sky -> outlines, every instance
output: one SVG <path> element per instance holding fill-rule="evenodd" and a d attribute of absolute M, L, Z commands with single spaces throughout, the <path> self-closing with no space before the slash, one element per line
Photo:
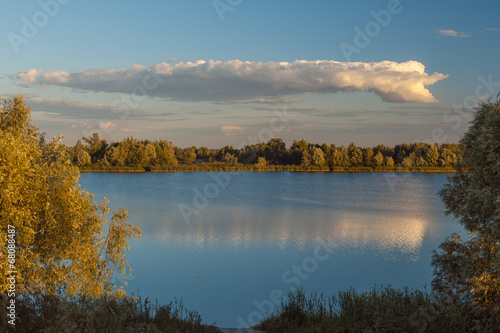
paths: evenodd
<path fill-rule="evenodd" d="M 431 143 L 459 142 L 479 102 L 495 98 L 500 90 L 500 67 L 497 61 L 500 48 L 499 0 L 465 1 L 390 0 L 386 1 L 212 0 L 177 1 L 42 0 L 38 1 L 9 1 L 4 4 L 0 24 L 0 97 L 11 98 L 21 93 L 32 108 L 32 120 L 48 138 L 63 136 L 63 142 L 72 145 L 79 139 L 97 133 L 110 142 L 132 136 L 139 139 L 169 140 L 179 147 L 202 146 L 217 148 L 228 145 L 238 148 L 279 136 L 289 145 L 295 140 L 305 139 L 311 142 L 344 145 L 353 142 L 359 146 L 392 145 L 420 141 Z"/>

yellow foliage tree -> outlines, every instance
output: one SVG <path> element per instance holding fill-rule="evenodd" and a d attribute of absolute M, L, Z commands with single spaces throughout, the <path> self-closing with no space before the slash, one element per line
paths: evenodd
<path fill-rule="evenodd" d="M 83 190 L 78 183 L 79 177 L 78 167 L 72 165 L 65 146 L 60 143 L 60 138 L 46 143 L 30 120 L 31 107 L 26 107 L 22 95 L 12 99 L 0 100 L 0 232 L 1 259 L 0 264 L 0 292 L 6 293 L 9 285 L 7 279 L 15 270 L 16 294 L 35 293 L 46 295 L 96 296 L 114 294 L 118 288 L 111 282 L 118 269 L 125 280 L 126 271 L 130 269 L 124 255 L 125 250 L 129 249 L 128 238 L 140 236 L 140 229 L 126 222 L 128 212 L 120 208 L 108 222 L 104 217 L 108 212 L 106 198 L 100 203 L 95 202 L 93 195 Z M 15 239 L 15 258 L 12 262 L 13 255 L 8 256 L 8 239 Z"/>

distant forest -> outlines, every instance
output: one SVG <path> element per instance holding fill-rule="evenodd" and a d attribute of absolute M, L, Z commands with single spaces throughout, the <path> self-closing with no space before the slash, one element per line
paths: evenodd
<path fill-rule="evenodd" d="M 390 147 L 383 145 L 372 147 L 359 147 L 352 143 L 347 147 L 334 145 L 311 143 L 303 139 L 299 141 L 295 140 L 289 149 L 281 138 L 273 138 L 266 142 L 246 146 L 240 149 L 227 146 L 217 149 L 210 149 L 206 147 L 198 147 L 179 148 L 170 141 L 160 140 L 140 140 L 130 137 L 118 142 L 108 142 L 95 133 L 91 137 L 79 139 L 74 147 L 68 147 L 68 151 L 74 164 L 84 171 L 245 171 L 403 171 L 453 171 L 453 165 L 462 158 L 462 147 L 457 144 L 432 144 L 424 143 L 400 144 Z"/>

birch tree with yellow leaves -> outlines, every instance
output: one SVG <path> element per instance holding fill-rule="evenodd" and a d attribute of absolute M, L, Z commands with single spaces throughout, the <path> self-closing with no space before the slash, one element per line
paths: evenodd
<path fill-rule="evenodd" d="M 92 296 L 112 295 L 120 288 L 111 283 L 117 271 L 125 278 L 129 267 L 125 258 L 125 250 L 129 249 L 128 240 L 132 237 L 140 237 L 140 229 L 126 222 L 128 212 L 121 208 L 108 220 L 104 219 L 108 209 L 106 199 L 99 203 L 95 201 L 93 195 L 80 188 L 78 167 L 73 166 L 65 146 L 60 143 L 60 138 L 47 143 L 30 120 L 31 108 L 26 106 L 22 95 L 12 99 L 0 100 L 0 232 L 0 249 L 0 293 L 6 293 L 8 286 L 7 271 L 16 271 L 16 294 L 32 293 L 57 296 Z M 15 239 L 15 257 L 13 266 L 8 266 L 8 239 Z"/>

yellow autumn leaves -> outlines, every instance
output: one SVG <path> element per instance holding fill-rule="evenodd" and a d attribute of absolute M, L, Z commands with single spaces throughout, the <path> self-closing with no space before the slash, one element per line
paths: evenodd
<path fill-rule="evenodd" d="M 30 108 L 25 106 L 23 97 L 19 96 L 13 99 L 2 100 L 0 108 L 0 231 L 1 235 L 0 242 L 1 253 L 0 260 L 0 292 L 5 293 L 7 289 L 7 240 L 8 224 L 15 226 L 16 232 L 16 249 L 17 289 L 18 293 L 39 293 L 47 295 L 67 295 L 96 296 L 116 293 L 117 287 L 111 281 L 118 269 L 124 279 L 129 268 L 124 255 L 130 238 L 141 236 L 140 229 L 126 222 L 128 212 L 122 209 L 118 210 L 109 221 L 103 217 L 108 211 L 106 199 L 101 204 L 94 201 L 93 195 L 81 189 L 78 183 L 79 173 L 77 166 L 71 166 L 69 154 L 57 138 L 47 144 L 30 121 Z"/>

